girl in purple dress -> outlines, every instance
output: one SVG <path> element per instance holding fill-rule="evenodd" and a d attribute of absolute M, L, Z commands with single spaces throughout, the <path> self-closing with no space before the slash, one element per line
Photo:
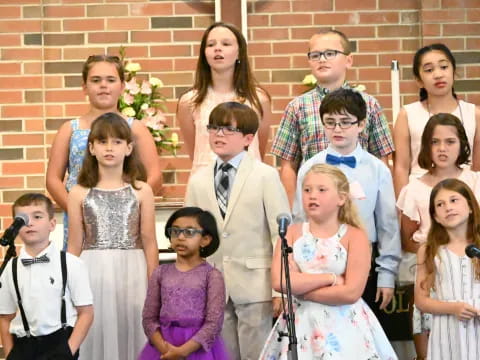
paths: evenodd
<path fill-rule="evenodd" d="M 143 311 L 143 326 L 149 341 L 139 356 L 139 360 L 177 359 L 200 360 L 208 360 L 229 359 L 220 336 L 222 326 L 225 302 L 225 288 L 222 274 L 203 259 L 213 254 L 219 248 L 219 239 L 216 223 L 212 214 L 197 207 L 185 207 L 174 212 L 168 220 L 165 227 L 165 233 L 177 255 L 176 263 L 161 265 L 155 269 L 149 281 L 147 295 Z"/>

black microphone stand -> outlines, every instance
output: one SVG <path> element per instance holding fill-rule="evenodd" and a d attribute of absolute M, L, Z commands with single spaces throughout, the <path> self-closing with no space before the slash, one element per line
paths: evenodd
<path fill-rule="evenodd" d="M 283 312 L 283 316 L 286 322 L 287 328 L 287 333 L 279 331 L 279 342 L 282 337 L 289 337 L 289 344 L 288 348 L 287 359 L 292 360 L 298 360 L 297 344 L 297 340 L 295 328 L 295 315 L 293 309 L 293 300 L 291 291 L 291 287 L 288 258 L 289 254 L 293 252 L 292 248 L 288 244 L 285 235 L 280 234 L 281 240 L 281 265 L 285 272 L 285 279 L 287 299 L 287 303 L 288 311 L 285 311 L 285 305 L 282 298 Z M 283 283 L 281 278 L 280 279 L 281 287 Z M 283 294 L 283 287 L 282 289 L 281 288 Z"/>
<path fill-rule="evenodd" d="M 5 255 L 4 260 L 0 268 L 0 276 L 1 276 L 8 262 L 11 258 L 16 256 L 16 250 L 14 242 L 14 239 L 5 244 L 5 245 L 2 243 L 3 246 L 8 246 L 8 248 Z"/>

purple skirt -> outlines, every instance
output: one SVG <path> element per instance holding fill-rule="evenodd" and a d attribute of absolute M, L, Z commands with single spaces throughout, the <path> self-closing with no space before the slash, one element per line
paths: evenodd
<path fill-rule="evenodd" d="M 162 335 L 165 341 L 175 346 L 180 346 L 192 338 L 199 329 L 198 327 L 188 327 L 190 328 L 171 326 L 161 328 Z M 201 348 L 189 355 L 186 359 L 189 360 L 229 360 L 230 358 L 222 340 L 220 335 L 219 335 L 208 352 Z M 148 342 L 147 343 L 140 354 L 138 360 L 156 360 L 160 359 L 160 352 Z"/>

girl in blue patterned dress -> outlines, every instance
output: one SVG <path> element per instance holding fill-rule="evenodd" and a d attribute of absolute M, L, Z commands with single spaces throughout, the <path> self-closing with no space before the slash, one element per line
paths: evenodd
<path fill-rule="evenodd" d="M 55 201 L 62 209 L 67 210 L 67 196 L 72 187 L 77 183 L 77 179 L 84 157 L 87 146 L 87 140 L 92 123 L 98 116 L 108 112 L 118 112 L 117 103 L 124 90 L 124 70 L 120 59 L 116 56 L 102 55 L 91 55 L 84 64 L 82 72 L 83 86 L 84 93 L 88 96 L 90 106 L 87 113 L 73 120 L 65 122 L 58 131 L 51 148 L 46 177 L 46 183 L 47 189 Z M 159 160 L 153 139 L 147 128 L 139 120 L 128 119 L 140 158 L 147 171 L 147 182 L 156 193 L 161 186 L 161 173 Z M 64 247 L 66 248 L 68 236 L 68 218 L 65 212 L 64 223 Z M 68 176 L 64 186 L 64 178 L 68 169 Z"/>
<path fill-rule="evenodd" d="M 293 251 L 289 258 L 292 292 L 294 296 L 294 304 L 298 359 L 307 360 L 317 359 L 328 360 L 391 360 L 397 358 L 380 324 L 371 310 L 361 298 L 368 276 L 370 264 L 370 245 L 365 233 L 361 228 L 357 213 L 349 196 L 349 186 L 347 178 L 338 168 L 323 163 L 312 167 L 305 177 L 302 187 L 302 202 L 308 218 L 308 223 L 290 225 L 286 238 Z M 279 332 L 286 332 L 285 320 L 280 316 L 267 341 L 261 356 L 262 360 L 288 359 L 288 337 L 281 337 L 279 342 Z M 285 282 L 280 277 L 280 242 L 278 240 L 272 263 L 272 283 L 275 290 L 285 292 Z"/>

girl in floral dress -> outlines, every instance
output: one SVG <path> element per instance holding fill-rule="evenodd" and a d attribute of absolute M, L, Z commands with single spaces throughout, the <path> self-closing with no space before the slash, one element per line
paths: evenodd
<path fill-rule="evenodd" d="M 361 298 L 368 276 L 370 264 L 370 246 L 366 234 L 361 228 L 357 213 L 349 196 L 349 186 L 347 178 L 338 168 L 324 164 L 319 164 L 312 167 L 305 177 L 302 187 L 302 200 L 309 222 L 302 224 L 294 224 L 289 227 L 286 238 L 293 251 L 289 259 L 292 293 L 294 297 L 294 304 L 298 359 L 347 360 L 398 359 L 375 315 Z M 288 358 L 288 337 L 281 337 L 279 342 L 279 332 L 286 332 L 285 319 L 281 316 L 275 325 L 262 352 L 261 359 L 275 360 Z M 285 292 L 285 281 L 280 278 L 281 256 L 279 240 L 275 250 L 272 266 L 272 283 L 275 290 Z"/>

